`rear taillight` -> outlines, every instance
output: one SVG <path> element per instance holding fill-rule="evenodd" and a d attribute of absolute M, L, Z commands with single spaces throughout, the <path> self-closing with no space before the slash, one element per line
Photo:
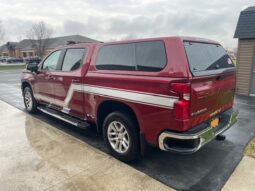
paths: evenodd
<path fill-rule="evenodd" d="M 184 120 L 189 119 L 190 115 L 190 102 L 185 100 L 181 100 L 177 102 L 176 102 L 174 106 L 174 110 L 175 118 L 179 120 Z"/>
<path fill-rule="evenodd" d="M 175 83 L 171 84 L 171 91 L 177 93 L 179 98 L 179 100 L 175 103 L 174 108 L 174 110 L 175 118 L 179 120 L 185 120 L 190 118 L 190 101 L 191 87 L 189 83 Z"/>

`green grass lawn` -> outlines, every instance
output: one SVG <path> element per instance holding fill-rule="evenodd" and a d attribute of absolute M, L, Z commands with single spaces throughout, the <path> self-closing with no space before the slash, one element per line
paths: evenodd
<path fill-rule="evenodd" d="M 232 60 L 235 66 L 236 66 L 236 59 L 234 59 Z"/>
<path fill-rule="evenodd" d="M 248 145 L 245 150 L 245 154 L 251 157 L 255 158 L 255 137 Z"/>
<path fill-rule="evenodd" d="M 4 66 L 0 65 L 0 70 L 10 70 L 21 69 L 25 69 L 26 65 L 12 65 Z"/>

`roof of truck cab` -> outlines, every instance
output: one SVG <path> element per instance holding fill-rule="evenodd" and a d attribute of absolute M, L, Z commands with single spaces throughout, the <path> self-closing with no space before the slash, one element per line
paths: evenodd
<path fill-rule="evenodd" d="M 100 44 L 103 42 L 89 42 L 87 43 L 82 43 L 68 44 L 57 47 L 56 49 L 63 48 L 80 48 L 84 47 L 89 46 Z"/>

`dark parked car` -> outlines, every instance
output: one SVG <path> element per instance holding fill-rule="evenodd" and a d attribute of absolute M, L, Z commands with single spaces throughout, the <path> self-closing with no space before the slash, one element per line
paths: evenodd
<path fill-rule="evenodd" d="M 5 60 L 9 58 L 5 56 L 1 56 L 0 58 L 0 62 L 5 62 L 7 61 Z"/>
<path fill-rule="evenodd" d="M 26 64 L 35 63 L 37 64 L 40 63 L 41 59 L 40 57 L 28 57 L 24 59 L 24 61 Z"/>
<path fill-rule="evenodd" d="M 11 57 L 5 60 L 7 61 L 5 62 L 10 63 L 22 63 L 25 61 L 21 58 L 13 58 Z"/>

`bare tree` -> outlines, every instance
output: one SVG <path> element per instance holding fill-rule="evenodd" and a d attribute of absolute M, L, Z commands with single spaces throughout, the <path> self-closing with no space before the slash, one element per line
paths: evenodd
<path fill-rule="evenodd" d="M 4 42 L 5 34 L 4 29 L 2 25 L 2 23 L 0 20 L 0 47 Z"/>
<path fill-rule="evenodd" d="M 42 21 L 39 22 L 39 23 L 32 25 L 31 29 L 27 32 L 27 36 L 30 41 L 32 46 L 35 50 L 36 51 L 36 55 L 40 57 L 43 57 L 46 48 L 49 42 L 49 38 L 51 37 L 52 33 L 52 32 L 51 28 L 47 27 L 45 23 Z"/>

